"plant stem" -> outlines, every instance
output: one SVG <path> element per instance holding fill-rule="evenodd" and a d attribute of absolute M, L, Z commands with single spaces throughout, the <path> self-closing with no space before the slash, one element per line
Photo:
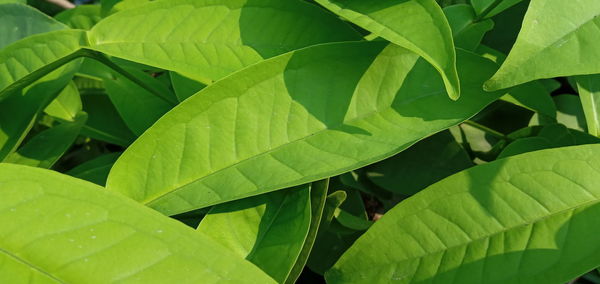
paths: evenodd
<path fill-rule="evenodd" d="M 480 21 L 484 19 L 488 14 L 500 4 L 503 0 L 495 0 L 492 4 L 483 10 L 474 20 L 475 23 Z"/>
<path fill-rule="evenodd" d="M 113 62 L 107 57 L 103 54 L 99 52 L 91 50 L 85 49 L 82 52 L 82 56 L 90 58 L 95 60 L 114 70 L 115 71 L 128 79 L 144 89 L 171 105 L 177 105 L 177 102 L 172 98 L 167 96 L 151 87 L 144 82 L 122 68 Z"/>
<path fill-rule="evenodd" d="M 512 140 L 507 137 L 507 136 L 500 132 L 478 123 L 470 120 L 467 120 L 463 123 L 483 131 L 493 136 L 502 140 L 506 140 L 508 141 Z"/>

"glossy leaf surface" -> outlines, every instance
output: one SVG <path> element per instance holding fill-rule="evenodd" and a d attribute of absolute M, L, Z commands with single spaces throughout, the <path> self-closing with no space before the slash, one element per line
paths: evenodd
<path fill-rule="evenodd" d="M 600 260 L 599 250 L 600 221 L 597 217 L 600 211 L 600 145 L 586 145 L 540 151 L 512 157 L 469 169 L 441 181 L 399 204 L 371 227 L 340 259 L 326 275 L 328 283 L 362 283 L 367 280 L 374 283 L 433 283 L 563 283 L 597 266 Z"/>
<path fill-rule="evenodd" d="M 423 138 L 467 119 L 497 98 L 497 94 L 482 92 L 481 83 L 496 68 L 494 63 L 470 53 L 461 53 L 459 68 L 464 79 L 465 98 L 458 103 L 447 99 L 443 84 L 431 66 L 406 49 L 380 42 L 361 42 L 320 45 L 290 53 L 254 65 L 204 89 L 180 104 L 164 116 L 138 139 L 119 159 L 110 174 L 107 186 L 167 214 L 174 214 L 301 184 L 348 171 L 391 156 Z M 421 83 L 424 77 L 431 81 L 426 86 Z"/>
<path fill-rule="evenodd" d="M 317 0 L 315 1 L 331 11 L 357 25 L 393 43 L 408 49 L 422 56 L 439 71 L 444 81 L 448 95 L 453 99 L 457 99 L 461 93 L 459 79 L 456 69 L 456 61 L 451 29 L 442 10 L 434 0 L 373 1 L 351 0 L 344 1 L 334 0 Z"/>
<path fill-rule="evenodd" d="M 179 283 L 215 283 L 219 282 L 246 283 L 275 283 L 269 277 L 253 265 L 231 253 L 205 236 L 177 222 L 121 196 L 105 191 L 99 186 L 54 172 L 17 165 L 1 164 L 0 169 L 0 191 L 3 197 L 0 201 L 0 248 L 0 262 L 2 266 L 0 273 L 0 282 L 13 283 L 29 279 L 37 280 L 42 283 L 161 283 L 163 278 Z"/>

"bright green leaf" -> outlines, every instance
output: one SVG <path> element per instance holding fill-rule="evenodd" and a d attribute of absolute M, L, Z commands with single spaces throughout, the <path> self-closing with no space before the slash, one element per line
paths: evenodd
<path fill-rule="evenodd" d="M 354 40 L 359 40 L 360 36 L 345 23 L 315 6 L 302 1 L 258 0 L 172 0 L 151 2 L 141 7 L 122 11 L 105 19 L 91 30 L 90 38 L 93 48 L 110 55 L 178 72 L 186 76 L 204 83 L 210 83 L 242 68 L 262 60 L 290 51 L 319 43 Z"/>
<path fill-rule="evenodd" d="M 316 2 L 338 15 L 347 19 L 351 22 L 393 43 L 408 49 L 422 56 L 438 70 L 444 81 L 448 95 L 455 100 L 460 96 L 460 85 L 456 67 L 455 49 L 449 24 L 442 10 L 434 0 L 369 1 L 359 0 L 316 0 Z"/>
<path fill-rule="evenodd" d="M 600 261 L 600 206 L 600 145 L 587 145 L 539 151 L 512 157 L 475 167 L 444 179 L 398 205 L 372 226 L 340 259 L 326 274 L 327 283 L 391 283 L 531 283 L 564 283 L 596 267 Z"/>
<path fill-rule="evenodd" d="M 275 283 L 268 276 L 251 264 L 234 255 L 208 238 L 177 222 L 126 198 L 108 192 L 96 185 L 50 171 L 15 165 L 1 164 L 0 169 L 0 225 L 0 244 L 2 248 L 0 252 L 0 283 L 19 283 L 28 279 L 38 280 L 42 283 L 159 283 L 166 279 L 175 283 L 215 283 L 219 282 L 246 283 Z"/>
<path fill-rule="evenodd" d="M 50 116 L 66 121 L 74 121 L 76 116 L 82 109 L 82 103 L 81 98 L 79 92 L 75 83 L 71 82 L 67 87 L 65 87 L 57 97 L 45 108 L 44 112 Z"/>
<path fill-rule="evenodd" d="M 493 90 L 502 89 L 538 79 L 564 76 L 600 73 L 600 50 L 597 46 L 600 35 L 600 1 L 594 0 L 574 0 L 570 1 L 558 0 L 532 0 L 524 19 L 522 27 L 516 42 L 506 60 L 497 72 L 485 85 L 486 89 Z"/>
<path fill-rule="evenodd" d="M 357 42 L 320 45 L 285 54 L 252 66 L 210 86 L 184 101 L 164 116 L 141 136 L 119 159 L 111 171 L 107 186 L 157 210 L 170 215 L 297 185 L 339 174 L 394 155 L 421 139 L 465 120 L 497 98 L 499 94 L 485 93 L 481 90 L 482 81 L 497 68 L 492 62 L 467 52 L 460 52 L 459 69 L 464 81 L 465 98 L 457 102 L 447 99 L 443 82 L 436 75 L 436 70 L 409 50 L 382 42 Z"/>

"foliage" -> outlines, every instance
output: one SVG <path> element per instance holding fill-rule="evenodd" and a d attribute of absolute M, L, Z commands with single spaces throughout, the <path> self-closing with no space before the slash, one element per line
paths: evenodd
<path fill-rule="evenodd" d="M 403 0 L 399 1 L 319 0 L 104 0 L 60 12 L 46 2 L 2 0 L 0 8 L 0 282 L 5 283 L 296 283 L 600 283 L 600 231 L 600 114 L 600 17 L 600 2 L 593 0 Z"/>

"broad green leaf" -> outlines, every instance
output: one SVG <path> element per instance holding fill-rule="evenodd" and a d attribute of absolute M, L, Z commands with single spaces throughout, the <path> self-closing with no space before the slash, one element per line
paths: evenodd
<path fill-rule="evenodd" d="M 359 40 L 360 36 L 345 23 L 315 6 L 302 1 L 256 0 L 173 0 L 152 2 L 137 8 L 129 9 L 110 16 L 94 27 L 90 33 L 90 41 L 94 49 L 113 56 L 174 71 L 207 84 L 244 67 L 268 58 L 290 51 L 319 43 L 340 41 Z"/>
<path fill-rule="evenodd" d="M 329 181 L 329 179 L 318 181 L 311 184 L 310 198 L 311 216 L 309 229 L 305 240 L 295 263 L 287 277 L 285 283 L 291 284 L 297 281 L 305 267 L 314 245 L 324 212 L 325 203 L 326 203 Z"/>
<path fill-rule="evenodd" d="M 110 14 L 111 11 L 114 6 L 118 3 L 122 1 L 123 0 L 100 0 L 101 6 L 101 14 L 104 18 L 105 17 Z"/>
<path fill-rule="evenodd" d="M 26 0 L 0 0 L 0 4 L 13 3 L 17 3 L 26 4 Z"/>
<path fill-rule="evenodd" d="M 136 135 L 140 135 L 163 115 L 172 108 L 171 104 L 151 93 L 120 74 L 113 72 L 111 78 L 104 78 L 103 82 L 108 96 L 128 127 Z M 170 97 L 174 95 L 167 87 L 143 72 L 133 69 L 126 69 L 126 71 L 153 88 Z"/>
<path fill-rule="evenodd" d="M 75 83 L 71 82 L 61 92 L 45 109 L 44 112 L 50 116 L 66 121 L 74 121 L 76 116 L 82 109 L 82 103 L 81 98 L 79 92 Z"/>
<path fill-rule="evenodd" d="M 175 72 L 169 72 L 173 88 L 176 95 L 179 101 L 181 102 L 199 91 L 205 87 L 205 85 L 197 81 L 188 78 Z"/>
<path fill-rule="evenodd" d="M 65 173 L 74 177 L 92 182 L 102 186 L 106 185 L 106 180 L 108 176 L 110 169 L 121 153 L 112 153 L 103 155 L 79 165 Z"/>
<path fill-rule="evenodd" d="M 84 111 L 88 113 L 88 119 L 86 124 L 81 133 L 92 138 L 126 147 L 132 143 L 136 137 L 127 126 L 126 126 L 108 97 L 102 93 L 90 93 L 81 95 Z"/>
<path fill-rule="evenodd" d="M 1 4 L 4 2 L 0 2 L 0 49 L 1 49 L 14 42 L 29 36 L 36 34 L 59 30 L 67 29 L 68 27 L 43 13 L 29 6 L 15 3 L 9 4 Z"/>
<path fill-rule="evenodd" d="M 600 1 L 592 0 L 574 0 L 570 1 L 556 0 L 531 0 L 529 7 L 524 19 L 522 27 L 516 42 L 506 60 L 497 72 L 485 85 L 486 89 L 495 90 L 510 87 L 537 79 L 554 77 L 600 73 L 600 50 L 596 46 L 600 37 L 600 16 Z"/>
<path fill-rule="evenodd" d="M 600 75 L 588 75 L 586 76 L 578 76 L 575 78 L 579 95 L 585 116 L 588 133 L 595 136 L 600 136 L 600 114 L 598 114 L 598 110 L 600 107 Z"/>
<path fill-rule="evenodd" d="M 434 0 L 369 1 L 357 0 L 316 0 L 316 2 L 338 15 L 384 39 L 415 52 L 424 58 L 436 68 L 442 76 L 448 95 L 455 100 L 460 96 L 460 85 L 456 67 L 455 49 L 449 24 L 442 10 Z"/>
<path fill-rule="evenodd" d="M 66 10 L 62 12 L 55 16 L 56 20 L 57 20 L 67 25 L 72 28 L 76 29 L 89 30 L 97 23 L 102 19 L 100 13 L 100 9 L 101 9 L 99 5 L 80 5 L 74 8 Z"/>
<path fill-rule="evenodd" d="M 496 23 L 495 27 L 491 31 L 487 32 L 482 41 L 483 44 L 490 46 L 508 55 L 516 40 L 522 25 L 523 19 L 528 8 L 529 1 L 523 1 L 510 8 L 492 18 L 493 22 Z"/>
<path fill-rule="evenodd" d="M 87 42 L 85 32 L 77 30 L 63 30 L 34 35 L 23 39 L 13 43 L 0 50 L 0 102 L 13 93 L 29 85 L 50 72 L 80 56 L 78 52 Z"/>
<path fill-rule="evenodd" d="M 523 0 L 470 0 L 471 4 L 475 11 L 478 16 L 488 18 L 486 17 L 491 17 L 502 12 L 503 11 L 517 4 Z"/>
<path fill-rule="evenodd" d="M 51 168 L 58 160 L 69 148 L 78 136 L 87 118 L 86 113 L 81 113 L 71 122 L 64 122 L 41 132 L 32 138 L 22 147 L 7 157 L 4 162 L 44 168 Z"/>
<path fill-rule="evenodd" d="M 585 145 L 539 151 L 503 159 L 469 169 L 445 179 L 404 201 L 388 212 L 363 235 L 354 244 L 326 274 L 327 283 L 391 283 L 564 283 L 596 267 L 600 261 L 598 236 L 600 236 L 600 159 L 600 145 Z"/>
<path fill-rule="evenodd" d="M 408 196 L 415 194 L 429 185 L 434 183 L 450 175 L 472 166 L 473 162 L 465 151 L 455 140 L 449 132 L 442 132 L 419 142 L 402 152 L 390 158 L 375 164 L 368 166 L 366 170 L 368 178 L 374 183 L 390 191 Z"/>
<path fill-rule="evenodd" d="M 0 202 L 0 262 L 3 266 L 0 272 L 0 283 L 20 283 L 31 279 L 44 283 L 159 283 L 166 279 L 175 283 L 214 283 L 221 282 L 244 283 L 275 283 L 268 276 L 254 266 L 231 253 L 205 236 L 182 224 L 121 196 L 106 191 L 94 184 L 46 170 L 17 165 L 0 164 L 0 191 L 2 195 Z"/>
<path fill-rule="evenodd" d="M 298 257 L 308 234 L 311 221 L 311 206 L 310 201 L 311 189 L 309 185 L 304 185 L 298 187 L 238 200 L 213 207 L 200 223 L 198 230 L 238 255 L 253 263 L 279 283 L 283 283 L 286 279 Z"/>
<path fill-rule="evenodd" d="M 480 43 L 485 33 L 492 29 L 494 25 L 493 21 L 488 19 L 481 21 L 477 21 L 475 13 L 471 5 L 461 4 L 445 7 L 443 10 L 447 18 L 453 34 L 454 42 L 456 46 L 471 51 L 475 50 Z"/>
<path fill-rule="evenodd" d="M 484 93 L 481 88 L 482 81 L 497 68 L 494 63 L 470 53 L 460 52 L 459 70 L 464 82 L 465 98 L 458 103 L 448 99 L 443 84 L 432 67 L 413 53 L 403 48 L 383 42 L 349 42 L 314 46 L 269 59 L 238 72 L 204 89 L 175 107 L 152 126 L 124 152 L 111 171 L 106 186 L 164 213 L 170 215 L 318 180 L 364 166 L 395 154 L 425 137 L 459 123 L 472 116 L 498 97 L 498 93 Z"/>

